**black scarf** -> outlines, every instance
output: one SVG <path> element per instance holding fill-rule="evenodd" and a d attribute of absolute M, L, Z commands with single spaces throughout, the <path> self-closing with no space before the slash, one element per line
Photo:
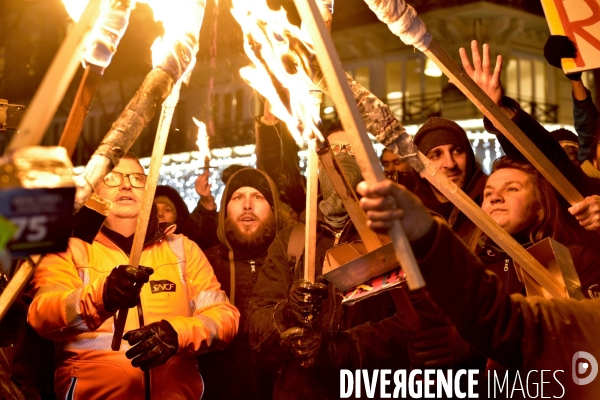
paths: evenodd
<path fill-rule="evenodd" d="M 153 204 L 152 207 L 144 242 L 144 248 L 148 245 L 156 242 L 162 238 L 163 234 L 163 230 L 158 221 L 158 213 L 156 205 Z M 114 231 L 103 225 L 100 231 L 110 240 L 128 255 L 130 254 L 135 234 L 126 237 Z"/>

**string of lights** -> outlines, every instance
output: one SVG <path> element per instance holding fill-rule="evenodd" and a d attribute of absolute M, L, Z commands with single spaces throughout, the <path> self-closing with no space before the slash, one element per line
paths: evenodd
<path fill-rule="evenodd" d="M 195 190 L 195 182 L 199 174 L 203 172 L 204 166 L 203 156 L 197 151 L 164 155 L 158 185 L 167 185 L 177 189 L 184 200 L 190 211 L 196 207 L 199 197 Z M 219 207 L 225 185 L 221 179 L 223 171 L 231 165 L 241 165 L 251 167 L 256 167 L 255 144 L 250 145 L 212 149 L 211 154 L 209 179 L 216 202 Z M 481 120 L 469 120 L 465 121 L 457 121 L 466 131 L 477 160 L 486 174 L 490 173 L 493 161 L 504 154 L 495 135 L 486 132 L 481 126 Z M 303 149 L 298 152 L 300 172 L 304 175 L 306 166 L 307 150 Z M 545 128 L 551 131 L 561 127 L 574 131 L 573 126 L 544 124 Z M 414 135 L 418 131 L 419 125 L 407 125 L 406 129 L 409 134 Z M 373 142 L 378 155 L 383 151 L 383 145 Z M 143 166 L 147 168 L 150 163 L 150 157 L 140 159 Z M 84 167 L 76 167 L 74 171 L 76 174 L 82 171 Z"/>

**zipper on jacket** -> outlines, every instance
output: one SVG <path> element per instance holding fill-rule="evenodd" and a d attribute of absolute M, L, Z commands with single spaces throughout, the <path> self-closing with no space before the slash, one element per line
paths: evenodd
<path fill-rule="evenodd" d="M 256 262 L 254 260 L 250 260 L 249 263 L 251 268 L 252 278 L 252 282 L 255 283 L 256 283 L 257 280 L 256 275 L 256 270 L 255 266 Z"/>
<path fill-rule="evenodd" d="M 342 231 L 338 232 L 335 232 L 334 235 L 335 239 L 334 242 L 334 246 L 337 246 L 339 243 L 342 233 Z"/>
<path fill-rule="evenodd" d="M 510 259 L 506 259 L 505 261 L 504 270 L 505 274 L 506 272 L 506 279 L 505 292 L 508 293 L 509 293 L 509 288 L 510 278 L 509 267 Z"/>

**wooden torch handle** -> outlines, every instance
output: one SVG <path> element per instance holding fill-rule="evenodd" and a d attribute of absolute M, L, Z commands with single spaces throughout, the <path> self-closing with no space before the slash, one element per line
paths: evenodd
<path fill-rule="evenodd" d="M 344 128 L 352 143 L 356 158 L 363 176 L 367 182 L 377 182 L 385 180 L 385 176 L 381 168 L 376 154 L 367 134 L 365 126 L 348 85 L 338 56 L 333 43 L 314 0 L 295 0 L 296 6 L 303 22 L 310 33 L 319 63 L 323 72 Z M 390 231 L 390 235 L 394 244 L 396 256 L 401 265 L 404 272 L 410 289 L 417 289 L 423 287 L 425 283 L 413 254 L 407 238 L 399 221 L 398 220 Z"/>

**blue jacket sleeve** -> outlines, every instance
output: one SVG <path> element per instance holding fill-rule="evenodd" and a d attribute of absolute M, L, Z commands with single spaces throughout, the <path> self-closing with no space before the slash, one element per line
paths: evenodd
<path fill-rule="evenodd" d="M 578 100 L 573 97 L 573 113 L 575 129 L 579 137 L 579 145 L 578 158 L 582 163 L 595 157 L 595 149 L 592 148 L 595 138 L 600 132 L 599 112 L 592 100 L 590 91 L 586 89 L 587 96 L 585 100 Z"/>

